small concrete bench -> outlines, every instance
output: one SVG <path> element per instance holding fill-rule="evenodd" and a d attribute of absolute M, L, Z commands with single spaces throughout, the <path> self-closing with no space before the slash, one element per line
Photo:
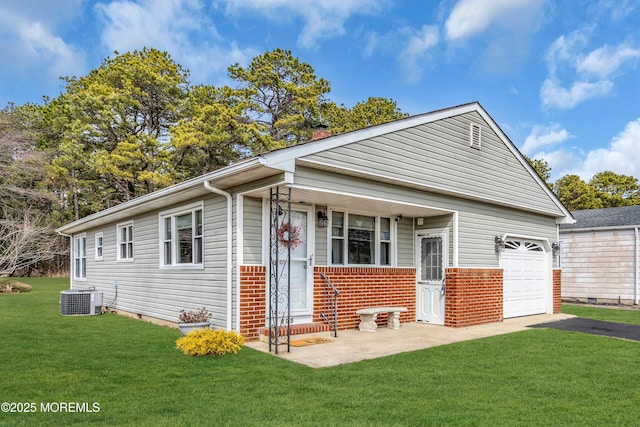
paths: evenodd
<path fill-rule="evenodd" d="M 400 323 L 399 318 L 401 312 L 406 312 L 409 310 L 404 307 L 370 307 L 361 309 L 356 312 L 360 317 L 359 331 L 368 332 L 377 332 L 377 327 L 376 320 L 379 313 L 388 313 L 387 328 L 394 329 L 400 329 Z"/>

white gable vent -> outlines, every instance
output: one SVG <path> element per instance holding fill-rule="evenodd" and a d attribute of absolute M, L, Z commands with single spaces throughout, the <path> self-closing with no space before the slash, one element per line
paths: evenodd
<path fill-rule="evenodd" d="M 481 149 L 481 128 L 478 124 L 470 123 L 470 147 L 479 150 Z"/>

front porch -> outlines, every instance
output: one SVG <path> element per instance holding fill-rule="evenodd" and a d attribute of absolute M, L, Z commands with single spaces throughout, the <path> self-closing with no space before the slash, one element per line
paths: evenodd
<path fill-rule="evenodd" d="M 543 314 L 532 316 L 508 319 L 501 322 L 458 328 L 452 328 L 412 322 L 401 325 L 399 330 L 381 328 L 374 334 L 351 329 L 340 332 L 337 338 L 331 337 L 331 342 L 300 347 L 292 347 L 290 352 L 283 351 L 273 356 L 316 368 L 322 368 L 371 359 L 448 344 L 526 330 L 531 325 L 550 322 L 575 317 L 567 314 Z M 267 343 L 259 341 L 252 341 L 244 344 L 253 349 L 269 353 L 269 347 Z"/>

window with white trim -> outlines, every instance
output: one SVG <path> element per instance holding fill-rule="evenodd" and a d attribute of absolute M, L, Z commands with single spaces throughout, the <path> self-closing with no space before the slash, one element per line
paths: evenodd
<path fill-rule="evenodd" d="M 202 202 L 188 207 L 160 214 L 161 258 L 161 266 L 203 266 L 203 211 Z"/>
<path fill-rule="evenodd" d="M 74 237 L 73 242 L 73 267 L 73 275 L 74 279 L 81 280 L 86 280 L 86 234 L 82 234 Z"/>
<path fill-rule="evenodd" d="M 104 233 L 100 232 L 95 234 L 95 260 L 98 261 L 102 261 L 103 259 L 103 234 Z"/>
<path fill-rule="evenodd" d="M 387 217 L 380 217 L 336 211 L 332 211 L 331 220 L 331 252 L 330 257 L 332 264 L 345 265 L 391 265 L 391 252 L 392 248 L 391 231 L 391 219 Z"/>
<path fill-rule="evenodd" d="M 117 254 L 117 261 L 134 261 L 134 243 L 133 226 L 133 222 L 127 222 L 129 223 L 117 224 L 117 245 L 118 249 Z"/>

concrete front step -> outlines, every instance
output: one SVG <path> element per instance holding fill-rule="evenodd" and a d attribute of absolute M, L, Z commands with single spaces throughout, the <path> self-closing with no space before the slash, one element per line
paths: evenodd
<path fill-rule="evenodd" d="M 316 323 L 296 324 L 292 324 L 290 328 L 291 330 L 291 339 L 303 339 L 317 337 L 329 338 L 332 334 L 330 327 L 326 323 L 314 322 Z M 268 343 L 269 339 L 269 330 L 267 327 L 259 328 L 259 340 L 262 342 Z M 285 337 L 287 333 L 286 327 L 281 327 L 279 331 L 279 336 Z"/>

